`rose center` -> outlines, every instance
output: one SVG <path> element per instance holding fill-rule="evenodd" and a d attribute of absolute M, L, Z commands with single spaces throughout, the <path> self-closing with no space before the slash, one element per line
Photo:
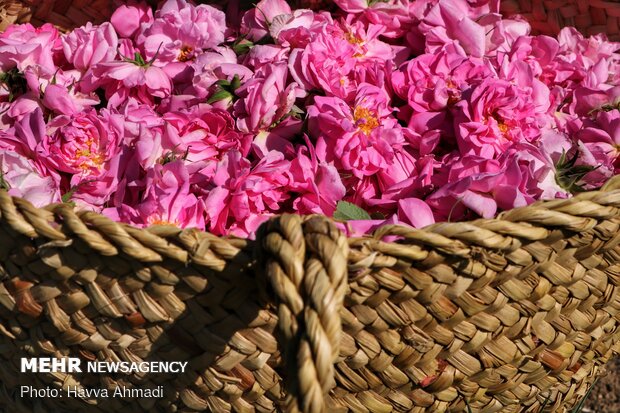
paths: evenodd
<path fill-rule="evenodd" d="M 156 213 L 148 217 L 147 220 L 148 225 L 167 225 L 178 226 L 179 222 L 175 221 L 171 221 L 163 219 L 160 215 Z"/>
<path fill-rule="evenodd" d="M 177 59 L 181 62 L 185 62 L 191 60 L 193 60 L 194 56 L 193 55 L 194 50 L 192 47 L 188 46 L 183 46 L 180 51 Z"/>
<path fill-rule="evenodd" d="M 379 121 L 377 117 L 375 112 L 367 108 L 357 106 L 354 110 L 354 118 L 355 124 L 365 135 L 369 135 L 375 128 L 379 126 Z"/>

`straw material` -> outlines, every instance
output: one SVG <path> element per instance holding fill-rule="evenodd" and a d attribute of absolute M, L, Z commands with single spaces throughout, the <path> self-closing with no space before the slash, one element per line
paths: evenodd
<path fill-rule="evenodd" d="M 506 212 L 496 219 L 434 225 L 421 230 L 387 225 L 368 237 L 347 239 L 327 217 L 280 216 L 263 225 L 255 241 L 220 238 L 207 233 L 166 226 L 137 229 L 89 212 L 76 212 L 66 204 L 40 209 L 0 191 L 0 396 L 0 411 L 15 412 L 239 412 L 461 412 L 470 410 L 474 413 L 569 412 L 584 396 L 611 356 L 620 350 L 620 178 L 613 179 L 602 192 L 585 193 L 568 200 L 549 201 Z M 586 34 L 601 31 L 618 38 L 618 3 L 610 1 L 552 0 L 504 0 L 501 9 L 506 14 L 522 13 L 540 33 L 556 32 L 565 24 L 579 26 Z M 14 22 L 52 23 L 64 29 L 107 20 L 112 10 L 108 0 L 0 0 L 1 27 Z M 21 357 L 74 357 L 94 361 L 188 361 L 188 371 L 182 374 L 19 373 Z M 20 385 L 38 388 L 80 389 L 149 388 L 164 386 L 164 398 L 98 398 L 84 393 L 79 397 L 47 398 L 19 397 Z"/>
<path fill-rule="evenodd" d="M 108 20 L 117 5 L 125 2 L 121 0 L 0 0 L 0 32 L 4 30 L 11 24 L 30 23 L 37 26 L 47 23 L 53 24 L 63 31 L 68 31 L 74 28 L 79 27 L 87 23 L 98 24 Z M 316 10 L 325 8 L 332 4 L 331 0 L 295 0 L 295 4 L 301 8 L 308 8 Z M 204 0 L 196 2 L 208 4 L 225 9 L 227 0 Z M 157 0 L 146 0 L 150 5 L 155 6 L 160 2 Z M 242 5 L 250 5 L 256 2 L 240 0 Z"/>
<path fill-rule="evenodd" d="M 501 0 L 500 7 L 503 14 L 507 16 L 520 15 L 531 23 L 534 33 L 554 35 L 563 27 L 574 26 L 586 35 L 606 33 L 611 40 L 620 40 L 620 0 Z M 108 19 L 119 0 L 0 0 L 0 31 L 4 30 L 9 24 L 30 22 L 37 25 L 49 22 L 64 30 L 69 30 L 90 21 L 94 24 L 100 23 Z M 325 8 L 331 0 L 294 0 L 298 7 L 316 9 Z M 209 4 L 216 3 L 222 6 L 227 0 L 202 1 Z M 156 4 L 158 0 L 148 0 L 152 4 Z"/>
<path fill-rule="evenodd" d="M 510 16 L 515 15 L 520 15 L 530 23 L 535 33 L 554 35 L 563 27 L 571 26 L 575 27 L 585 35 L 591 35 L 605 33 L 610 40 L 620 41 L 620 0 L 501 0 L 500 6 L 502 14 Z"/>
<path fill-rule="evenodd" d="M 89 212 L 77 212 L 65 204 L 40 209 L 0 191 L 0 383 L 0 408 L 13 412 L 275 412 L 464 412 L 540 412 L 566 412 L 578 403 L 620 344 L 620 176 L 603 191 L 582 194 L 572 199 L 543 202 L 506 212 L 496 219 L 436 224 L 421 230 L 387 225 L 368 237 L 347 239 L 327 217 L 283 215 L 263 224 L 255 241 L 219 238 L 207 233 L 165 226 L 137 229 Z M 107 361 L 190 361 L 184 374 L 19 373 L 20 358 L 40 356 Z M 20 385 L 57 388 L 165 387 L 163 399 L 99 398 L 21 398 L 18 391 Z"/>
<path fill-rule="evenodd" d="M 109 18 L 113 10 L 113 0 L 0 0 L 0 31 L 5 29 L 9 25 L 15 23 L 30 23 L 36 26 L 39 26 L 45 23 L 51 23 L 63 30 L 67 30 L 84 25 L 88 22 L 95 24 L 101 23 Z"/>

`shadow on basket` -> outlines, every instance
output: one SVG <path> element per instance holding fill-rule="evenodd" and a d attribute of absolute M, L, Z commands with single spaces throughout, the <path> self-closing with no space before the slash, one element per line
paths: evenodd
<path fill-rule="evenodd" d="M 587 192 L 571 199 L 542 202 L 505 212 L 496 219 L 432 225 L 422 230 L 387 225 L 368 237 L 347 239 L 328 218 L 282 215 L 265 224 L 254 241 L 220 238 L 203 232 L 160 225 L 143 231 L 89 212 L 76 212 L 66 203 L 40 209 L 0 191 L 0 345 L 1 407 L 12 412 L 84 412 L 261 411 L 474 412 L 565 412 L 581 400 L 619 344 L 618 324 L 620 271 L 620 191 L 614 190 L 618 177 L 602 192 Z M 188 370 L 184 374 L 20 373 L 21 357 L 69 357 L 90 361 L 188 361 Z M 92 389 L 137 388 L 155 388 L 164 385 L 163 398 L 81 397 L 35 398 L 21 396 L 19 386 Z"/>

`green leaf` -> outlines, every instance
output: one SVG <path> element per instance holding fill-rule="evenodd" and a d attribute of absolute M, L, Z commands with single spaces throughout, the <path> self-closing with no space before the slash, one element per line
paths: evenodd
<path fill-rule="evenodd" d="M 146 63 L 143 58 L 139 52 L 135 52 L 134 55 L 134 60 L 138 66 L 145 66 L 146 64 Z"/>
<path fill-rule="evenodd" d="M 9 185 L 4 178 L 4 172 L 0 171 L 0 189 L 8 190 L 10 189 L 10 185 Z"/>
<path fill-rule="evenodd" d="M 556 165 L 556 173 L 555 177 L 557 184 L 567 191 L 574 193 L 583 192 L 584 189 L 581 183 L 582 179 L 589 173 L 597 169 L 600 166 L 580 165 L 575 165 L 578 159 L 579 153 L 575 152 L 573 156 L 569 158 L 567 154 L 563 151 Z"/>
<path fill-rule="evenodd" d="M 344 201 L 338 201 L 336 210 L 334 213 L 333 218 L 339 220 L 370 220 L 371 216 L 363 209 L 352 203 Z"/>
<path fill-rule="evenodd" d="M 241 82 L 239 76 L 235 74 L 230 84 L 231 88 L 231 90 L 233 93 L 241 86 Z"/>
<path fill-rule="evenodd" d="M 231 85 L 230 81 L 229 81 L 225 79 L 222 79 L 215 82 L 216 85 L 221 87 L 222 88 L 227 87 Z"/>
<path fill-rule="evenodd" d="M 71 188 L 70 190 L 61 196 L 61 199 L 63 203 L 70 203 L 72 197 L 76 189 L 77 188 Z"/>
<path fill-rule="evenodd" d="M 245 39 L 241 39 L 237 41 L 235 41 L 235 42 L 232 46 L 233 51 L 239 56 L 243 55 L 248 53 L 249 51 L 254 45 L 255 44 L 250 41 Z"/>
<path fill-rule="evenodd" d="M 225 99 L 231 98 L 232 100 L 233 96 L 229 91 L 222 89 L 220 89 L 214 93 L 207 101 L 208 105 Z"/>

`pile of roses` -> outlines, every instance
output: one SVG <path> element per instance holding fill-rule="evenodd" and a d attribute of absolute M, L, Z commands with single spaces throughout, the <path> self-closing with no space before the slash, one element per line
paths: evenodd
<path fill-rule="evenodd" d="M 539 199 L 565 198 L 578 191 L 597 188 L 620 170 L 620 46 L 601 35 L 585 38 L 573 28 L 564 28 L 556 38 L 530 34 L 530 24 L 518 18 L 507 19 L 500 16 L 498 0 L 335 0 L 329 12 L 292 8 L 283 0 L 262 0 L 248 11 L 228 14 L 209 5 L 195 5 L 185 0 L 167 0 L 155 12 L 145 3 L 130 1 L 115 11 L 109 22 L 62 33 L 52 26 L 11 25 L 0 37 L 0 184 L 13 195 L 23 197 L 39 206 L 63 201 L 136 226 L 167 224 L 205 229 L 213 233 L 252 237 L 258 226 L 271 216 L 287 212 L 343 216 L 353 208 L 361 231 L 386 223 L 401 223 L 419 227 L 438 221 L 491 217 L 504 210 L 529 204 Z"/>

